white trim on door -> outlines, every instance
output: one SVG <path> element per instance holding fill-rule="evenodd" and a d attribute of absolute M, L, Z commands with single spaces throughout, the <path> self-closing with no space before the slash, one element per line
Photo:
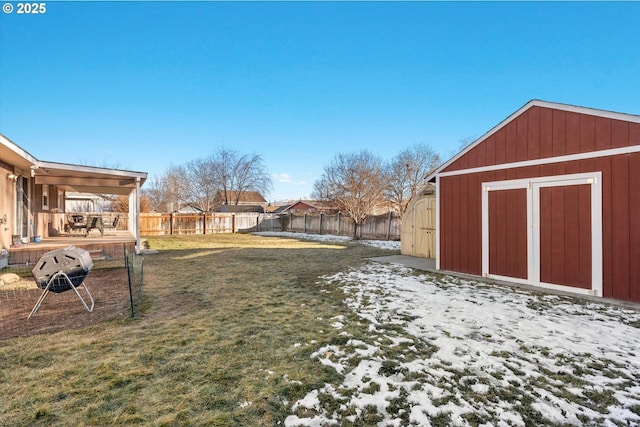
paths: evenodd
<path fill-rule="evenodd" d="M 435 249 L 436 253 L 436 270 L 440 270 L 440 241 L 441 243 L 440 234 L 441 230 L 440 223 L 440 199 L 441 195 L 440 188 L 440 180 L 439 176 L 436 176 L 435 186 L 436 202 L 436 245 Z"/>
<path fill-rule="evenodd" d="M 602 176 L 601 172 L 584 173 L 500 181 L 482 183 L 482 275 L 485 277 L 553 289 L 591 295 L 602 296 Z M 540 230 L 539 226 L 540 218 L 540 188 L 575 185 L 584 185 L 591 184 L 591 237 L 592 285 L 590 290 L 562 285 L 540 282 Z M 525 189 L 527 193 L 527 243 L 528 279 L 522 279 L 489 274 L 489 191 Z"/>

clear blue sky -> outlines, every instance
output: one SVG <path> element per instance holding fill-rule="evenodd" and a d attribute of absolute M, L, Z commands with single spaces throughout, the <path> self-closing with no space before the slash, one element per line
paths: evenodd
<path fill-rule="evenodd" d="M 533 98 L 640 115 L 640 3 L 544 2 L 120 2 L 47 2 L 43 15 L 0 14 L 0 132 L 41 160 L 113 166 L 150 173 L 151 180 L 172 166 L 212 154 L 220 145 L 262 155 L 275 182 L 270 200 L 309 196 L 314 182 L 335 154 L 367 149 L 387 160 L 413 143 L 428 143 L 446 159 L 456 152 L 461 139 L 480 136 Z"/>

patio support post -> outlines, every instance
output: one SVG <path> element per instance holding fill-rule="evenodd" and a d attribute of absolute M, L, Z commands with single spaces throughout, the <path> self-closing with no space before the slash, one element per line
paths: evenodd
<path fill-rule="evenodd" d="M 134 212 L 133 214 L 135 207 L 134 197 L 134 193 L 133 190 L 130 194 L 129 192 L 128 201 L 128 229 L 133 236 L 135 237 L 135 227 L 134 222 L 135 224 Z"/>
<path fill-rule="evenodd" d="M 133 191 L 129 195 L 129 229 L 136 240 L 135 248 L 137 253 L 139 253 L 141 249 L 140 234 L 139 226 L 140 222 L 140 178 L 136 176 L 136 185 Z"/>
<path fill-rule="evenodd" d="M 140 184 L 141 179 L 138 176 L 136 179 L 135 196 L 136 202 L 135 223 L 136 251 L 138 254 L 141 250 L 140 229 Z"/>

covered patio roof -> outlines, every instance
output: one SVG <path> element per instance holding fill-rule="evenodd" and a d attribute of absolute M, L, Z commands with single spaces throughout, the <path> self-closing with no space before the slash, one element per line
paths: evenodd
<path fill-rule="evenodd" d="M 148 173 L 133 171 L 44 161 L 38 159 L 0 133 L 0 157 L 5 163 L 24 170 L 32 170 L 31 174 L 35 179 L 35 184 L 43 184 L 56 185 L 68 191 L 108 194 L 128 195 L 136 186 L 137 180 L 141 186 L 146 180 Z"/>
<path fill-rule="evenodd" d="M 58 186 L 68 191 L 85 192 L 89 193 L 127 195 L 131 193 L 136 187 L 136 181 L 141 185 L 147 180 L 147 172 L 142 172 L 62 163 L 43 161 L 38 159 L 0 133 L 0 158 L 6 163 L 24 170 L 31 170 L 36 184 L 46 184 Z"/>
<path fill-rule="evenodd" d="M 84 193 L 128 195 L 136 186 L 136 181 L 141 185 L 146 181 L 147 173 L 139 172 L 69 164 L 42 161 L 38 161 L 34 169 L 35 183 L 55 185 L 69 191 Z"/>
<path fill-rule="evenodd" d="M 16 173 L 29 173 L 36 185 L 54 185 L 66 191 L 100 194 L 129 195 L 130 199 L 130 217 L 134 222 L 130 224 L 130 230 L 137 238 L 139 248 L 139 206 L 140 188 L 147 179 L 147 172 L 142 172 L 46 161 L 40 160 L 16 144 L 4 135 L 0 134 L 0 159 L 3 164 L 13 167 Z"/>

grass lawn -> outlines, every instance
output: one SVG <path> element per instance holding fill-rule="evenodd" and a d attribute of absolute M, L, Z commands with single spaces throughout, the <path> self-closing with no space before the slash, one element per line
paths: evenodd
<path fill-rule="evenodd" d="M 636 426 L 640 425 L 640 310 L 572 297 L 546 294 L 365 261 L 370 257 L 394 253 L 359 243 L 301 241 L 291 238 L 239 234 L 150 238 L 150 247 L 161 252 L 145 259 L 145 296 L 141 316 L 52 335 L 0 341 L 0 426 L 64 425 L 85 426 L 119 425 L 300 426 Z"/>
<path fill-rule="evenodd" d="M 291 405 L 310 391 L 341 379 L 335 370 L 310 357 L 319 347 L 344 344 L 346 340 L 332 324 L 336 316 L 355 317 L 345 303 L 341 292 L 327 292 L 319 282 L 319 277 L 361 265 L 366 258 L 390 253 L 373 247 L 349 243 L 330 244 L 260 236 L 236 234 L 232 235 L 176 236 L 149 239 L 150 247 L 161 252 L 145 258 L 145 296 L 142 315 L 138 318 L 107 322 L 84 329 L 0 342 L 0 425 L 14 426 L 29 425 L 180 425 L 245 426 L 278 425 L 291 413 Z"/>

